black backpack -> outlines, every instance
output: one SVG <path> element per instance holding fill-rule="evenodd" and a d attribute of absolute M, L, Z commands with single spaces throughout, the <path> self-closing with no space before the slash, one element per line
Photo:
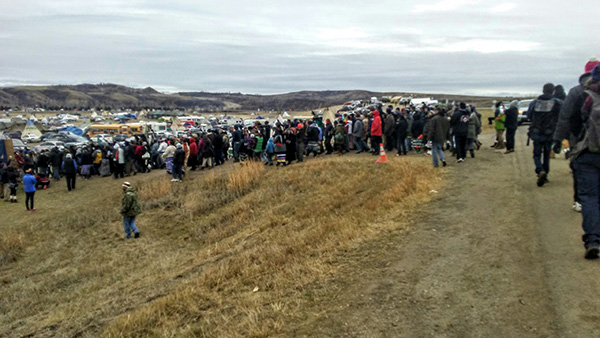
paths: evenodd
<path fill-rule="evenodd" d="M 546 136 L 552 135 L 556 128 L 560 111 L 560 103 L 554 99 L 536 99 L 533 104 L 532 110 L 533 108 L 532 120 L 529 131 L 534 134 Z"/>

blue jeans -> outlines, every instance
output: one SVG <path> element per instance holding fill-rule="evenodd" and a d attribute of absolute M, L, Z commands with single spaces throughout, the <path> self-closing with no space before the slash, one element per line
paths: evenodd
<path fill-rule="evenodd" d="M 535 165 L 535 172 L 538 173 L 542 171 L 549 173 L 550 156 L 552 141 L 533 141 L 533 157 Z"/>
<path fill-rule="evenodd" d="M 582 206 L 582 216 L 583 220 L 582 225 L 584 232 L 583 239 L 585 247 L 594 246 L 600 246 L 600 154 L 596 153 L 584 153 L 574 160 L 574 166 L 576 170 L 577 185 L 580 202 Z"/>
<path fill-rule="evenodd" d="M 53 175 L 53 179 L 58 180 L 56 181 L 60 180 L 60 168 L 58 167 L 53 167 L 52 173 Z"/>
<path fill-rule="evenodd" d="M 123 220 L 124 227 L 126 235 L 127 238 L 131 238 L 133 232 L 134 234 L 139 232 L 138 228 L 136 227 L 135 220 L 136 216 L 131 216 L 133 217 L 124 217 Z"/>
<path fill-rule="evenodd" d="M 361 138 L 355 136 L 354 138 L 354 142 L 356 150 L 361 151 L 368 151 L 369 149 L 369 148 L 365 141 Z"/>
<path fill-rule="evenodd" d="M 439 166 L 438 160 L 438 156 L 440 161 L 444 162 L 445 160 L 443 149 L 443 144 L 432 142 L 432 154 L 433 164 L 434 168 Z"/>
<path fill-rule="evenodd" d="M 239 159 L 239 151 L 241 144 L 241 142 L 234 142 L 233 145 L 233 154 L 234 160 L 238 161 Z"/>

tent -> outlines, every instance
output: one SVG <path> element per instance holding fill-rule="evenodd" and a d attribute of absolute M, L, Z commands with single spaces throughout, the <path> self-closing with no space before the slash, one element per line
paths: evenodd
<path fill-rule="evenodd" d="M 41 137 L 42 135 L 38 128 L 35 126 L 34 121 L 33 119 L 29 119 L 22 133 L 22 135 L 26 135 L 30 134 L 34 135 L 38 137 Z"/>
<path fill-rule="evenodd" d="M 75 127 L 66 127 L 64 128 L 63 128 L 59 131 L 69 132 L 76 135 L 81 136 L 83 135 L 83 130 Z"/>

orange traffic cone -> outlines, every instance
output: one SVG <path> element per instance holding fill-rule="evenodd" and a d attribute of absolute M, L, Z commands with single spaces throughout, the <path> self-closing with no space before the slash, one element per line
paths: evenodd
<path fill-rule="evenodd" d="M 387 156 L 384 149 L 383 144 L 380 144 L 380 159 L 375 162 L 378 163 L 383 163 L 387 162 Z"/>

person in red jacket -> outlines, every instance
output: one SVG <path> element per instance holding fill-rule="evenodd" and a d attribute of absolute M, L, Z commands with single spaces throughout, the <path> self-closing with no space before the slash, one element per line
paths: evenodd
<path fill-rule="evenodd" d="M 192 171 L 196 170 L 197 164 L 198 147 L 197 146 L 196 141 L 194 137 L 191 137 L 189 141 L 189 156 L 188 165 L 192 167 L 191 168 Z"/>
<path fill-rule="evenodd" d="M 378 155 L 380 150 L 380 145 L 382 141 L 382 124 L 380 114 L 376 109 L 373 113 L 374 116 L 371 127 L 371 148 L 373 151 L 373 155 Z"/>

